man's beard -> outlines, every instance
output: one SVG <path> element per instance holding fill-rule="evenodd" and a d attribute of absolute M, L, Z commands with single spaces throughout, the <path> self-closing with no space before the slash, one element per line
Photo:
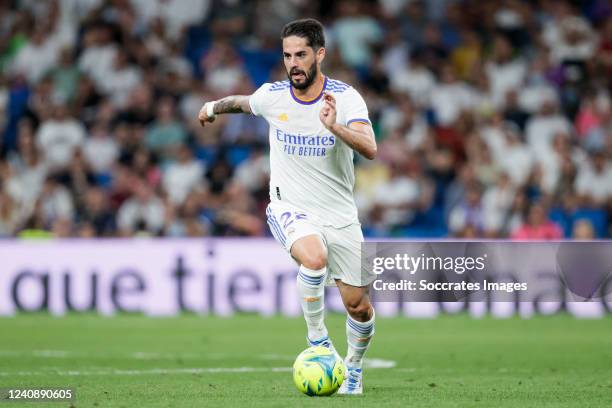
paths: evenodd
<path fill-rule="evenodd" d="M 298 69 L 294 69 L 288 73 L 288 78 L 292 87 L 301 90 L 307 89 L 313 83 L 316 78 L 318 73 L 317 64 L 314 62 L 306 74 L 304 71 Z M 305 78 L 303 82 L 297 83 L 293 80 L 291 74 L 298 73 L 303 74 Z"/>

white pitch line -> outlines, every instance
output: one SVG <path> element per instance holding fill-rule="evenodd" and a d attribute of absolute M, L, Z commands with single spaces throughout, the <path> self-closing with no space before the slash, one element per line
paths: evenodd
<path fill-rule="evenodd" d="M 174 359 L 216 359 L 237 358 L 246 357 L 265 360 L 284 360 L 291 361 L 295 356 L 275 354 L 264 354 L 218 353 L 167 353 L 145 352 L 140 351 L 119 353 L 99 352 L 94 353 L 59 350 L 36 350 L 26 351 L 0 350 L 0 357 L 24 357 L 56 359 L 79 358 L 103 359 L 114 358 L 145 360 Z"/>
<path fill-rule="evenodd" d="M 140 370 L 134 369 L 119 369 L 79 370 L 58 370 L 32 371 L 0 372 L 0 377 L 21 376 L 52 375 L 63 376 L 128 376 L 149 375 L 172 374 L 208 374 L 231 373 L 246 373 L 269 372 L 292 372 L 292 367 L 209 367 L 205 368 L 156 368 Z M 392 368 L 387 364 L 371 364 L 369 368 Z"/>
<path fill-rule="evenodd" d="M 365 358 L 363 361 L 363 368 L 393 368 L 397 365 L 396 361 L 376 358 Z"/>
<path fill-rule="evenodd" d="M 0 356 L 11 357 L 28 357 L 50 359 L 68 359 L 73 358 L 106 359 L 111 358 L 145 360 L 159 360 L 192 359 L 207 360 L 234 359 L 247 358 L 251 359 L 292 362 L 296 356 L 269 353 L 257 354 L 225 353 L 166 353 L 146 352 L 140 351 L 120 353 L 97 353 L 77 352 L 62 350 L 38 350 L 26 351 L 0 350 Z M 397 366 L 396 361 L 376 358 L 364 358 L 364 368 L 393 368 Z"/>
<path fill-rule="evenodd" d="M 0 372 L 0 377 L 15 376 L 56 375 L 59 376 L 93 376 L 124 375 L 128 376 L 145 375 L 174 374 L 197 374 L 230 373 L 274 372 L 289 372 L 293 370 L 289 367 L 271 367 L 267 368 L 257 367 L 213 367 L 209 368 L 179 368 L 175 369 L 161 368 L 156 368 L 143 370 L 127 369 L 97 370 L 83 371 L 75 370 L 26 371 L 8 372 Z"/>

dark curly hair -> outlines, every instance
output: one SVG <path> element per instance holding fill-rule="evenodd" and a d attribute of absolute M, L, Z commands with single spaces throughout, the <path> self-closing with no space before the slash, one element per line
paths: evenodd
<path fill-rule="evenodd" d="M 323 25 L 318 21 L 311 18 L 301 19 L 290 22 L 284 26 L 281 32 L 281 40 L 290 36 L 298 36 L 307 40 L 307 45 L 314 49 L 316 51 L 320 48 L 325 46 L 325 41 Z"/>

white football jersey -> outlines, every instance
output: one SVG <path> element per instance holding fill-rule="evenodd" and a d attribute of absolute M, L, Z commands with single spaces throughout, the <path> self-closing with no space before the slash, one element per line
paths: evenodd
<path fill-rule="evenodd" d="M 265 83 L 251 96 L 249 101 L 252 113 L 266 119 L 270 126 L 269 132 L 271 177 L 270 182 L 270 200 L 287 203 L 316 217 L 319 223 L 340 228 L 358 222 L 357 211 L 353 196 L 354 182 L 353 150 L 340 139 L 327 130 L 318 117 L 323 104 L 322 93 L 312 101 L 302 101 L 295 96 L 288 80 L 272 83 Z M 337 122 L 344 125 L 354 122 L 363 122 L 370 123 L 366 105 L 360 94 L 352 87 L 340 81 L 325 77 L 324 89 L 333 94 L 336 99 Z"/>

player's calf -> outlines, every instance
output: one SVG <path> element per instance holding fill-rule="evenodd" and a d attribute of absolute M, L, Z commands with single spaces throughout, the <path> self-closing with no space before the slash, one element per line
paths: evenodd
<path fill-rule="evenodd" d="M 360 314 L 360 320 L 355 319 L 350 313 L 347 317 L 346 326 L 347 339 L 348 347 L 346 359 L 347 366 L 361 368 L 363 357 L 369 346 L 375 332 L 375 316 L 374 309 L 368 304 L 369 308 Z M 369 316 L 369 320 L 361 319 L 365 316 Z"/>
<path fill-rule="evenodd" d="M 325 304 L 324 300 L 325 288 L 325 280 L 328 269 L 324 267 L 316 270 L 310 269 L 302 265 L 298 271 L 297 284 L 298 293 L 300 297 L 300 302 L 308 330 L 308 340 L 312 342 L 327 338 L 327 329 L 324 322 L 325 312 Z"/>
<path fill-rule="evenodd" d="M 358 314 L 360 318 L 370 316 L 369 320 L 363 321 L 356 320 L 351 314 L 347 314 L 346 330 L 348 347 L 345 362 L 347 370 L 347 375 L 345 381 L 339 391 L 339 394 L 359 395 L 363 393 L 363 388 L 362 365 L 363 357 L 369 346 L 375 331 L 374 327 L 375 315 L 374 310 L 368 302 L 369 307 Z"/>
<path fill-rule="evenodd" d="M 347 378 L 339 391 L 340 394 L 361 394 L 363 391 L 362 372 L 362 364 L 363 358 L 372 340 L 375 330 L 375 312 L 369 300 L 367 288 L 348 285 L 340 281 L 337 281 L 347 312 L 346 328 L 348 348 L 345 362 L 347 369 Z"/>
<path fill-rule="evenodd" d="M 325 281 L 327 277 L 327 250 L 320 236 L 315 234 L 311 234 L 299 239 L 291 246 L 291 254 L 300 265 L 297 277 L 297 287 L 300 302 L 308 328 L 308 336 L 309 342 L 315 342 L 323 339 L 327 337 L 328 333 L 324 323 L 324 291 Z"/>
<path fill-rule="evenodd" d="M 327 271 L 325 267 L 315 270 L 305 267 L 303 264 L 299 269 L 297 279 L 297 288 L 300 298 L 300 302 L 306 322 L 308 330 L 308 338 L 310 342 L 315 342 L 328 337 L 328 333 L 324 323 L 324 287 Z"/>

